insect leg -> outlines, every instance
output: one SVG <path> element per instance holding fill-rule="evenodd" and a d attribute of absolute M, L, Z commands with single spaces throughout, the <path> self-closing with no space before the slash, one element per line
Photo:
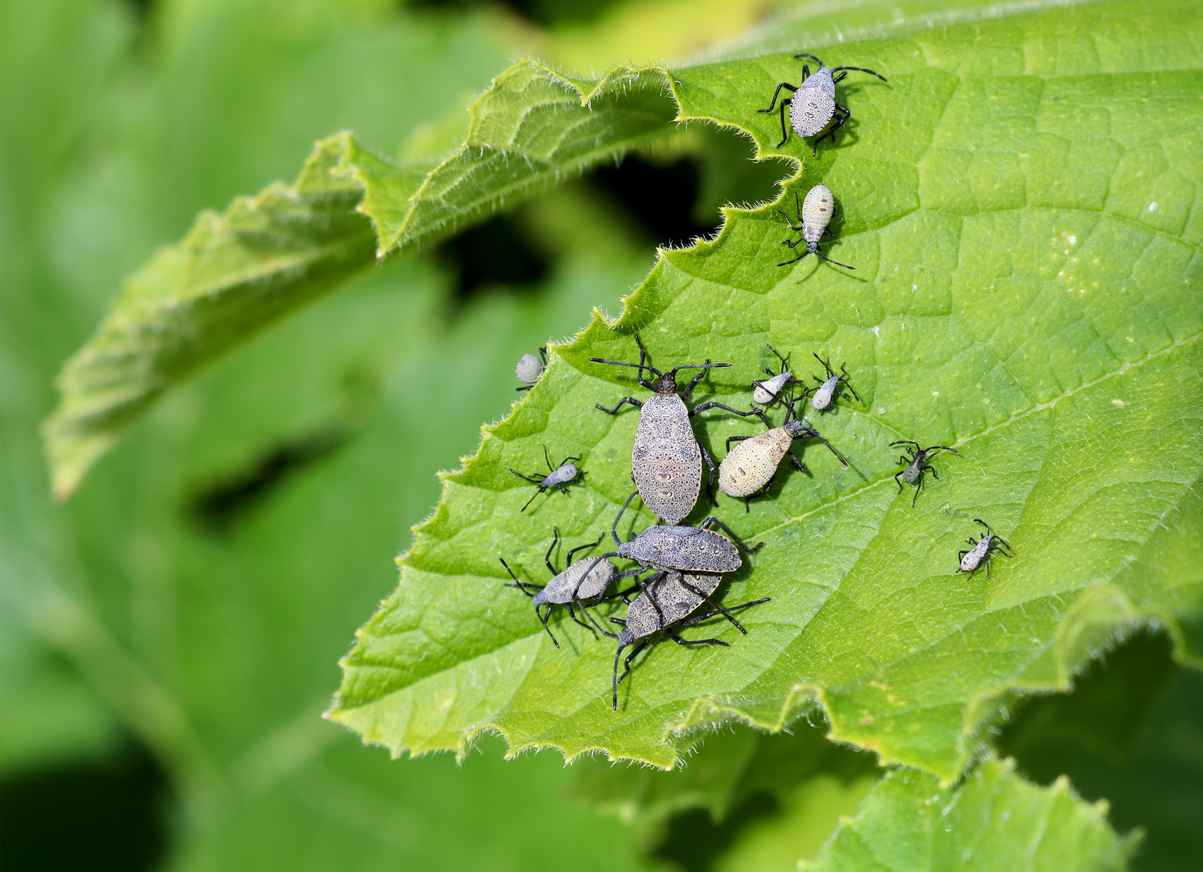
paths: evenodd
<path fill-rule="evenodd" d="M 642 640 L 630 653 L 624 661 L 625 670 L 621 676 L 618 675 L 618 663 L 624 646 L 619 646 L 616 652 L 614 668 L 613 697 L 613 709 L 617 711 L 617 684 L 631 672 L 631 662 L 643 649 L 648 644 L 646 640 Z"/>
<path fill-rule="evenodd" d="M 604 531 L 595 542 L 582 545 L 569 551 L 567 558 L 567 566 L 571 566 L 572 564 L 574 554 L 579 551 L 595 547 L 600 544 L 600 543 L 604 537 Z"/>
<path fill-rule="evenodd" d="M 688 620 L 680 622 L 679 626 L 689 626 L 699 623 L 717 616 L 719 612 L 710 612 L 705 614 L 691 618 Z M 767 597 L 758 600 L 749 602 L 728 608 L 726 612 L 734 612 L 757 605 L 768 602 L 772 599 Z"/>
<path fill-rule="evenodd" d="M 898 492 L 901 493 L 903 489 L 902 481 L 899 481 L 899 477 L 903 474 L 900 472 L 894 476 L 894 479 L 898 485 Z M 902 462 L 902 460 L 899 461 Z"/>
<path fill-rule="evenodd" d="M 746 635 L 747 631 L 728 611 L 705 595 L 700 590 L 689 584 L 682 578 L 681 585 L 693 593 L 700 596 L 716 610 L 716 612 L 721 614 L 737 628 L 742 634 Z"/>
<path fill-rule="evenodd" d="M 772 112 L 776 104 L 777 98 L 782 89 L 787 89 L 792 95 L 798 88 L 785 82 L 783 82 L 778 84 L 777 88 L 774 93 L 770 106 L 767 109 L 757 110 L 761 114 Z"/>
<path fill-rule="evenodd" d="M 923 485 L 923 481 L 924 477 L 921 468 L 920 472 L 919 477 L 916 483 L 916 490 L 912 502 L 912 506 L 914 507 L 916 503 L 918 494 L 921 490 Z"/>
<path fill-rule="evenodd" d="M 827 132 L 814 141 L 812 152 L 812 157 L 817 155 L 817 145 L 824 139 L 831 138 L 834 144 L 834 133 L 850 118 L 850 111 L 845 107 L 837 103 L 833 112 L 835 119 L 835 123 L 829 128 Z"/>
<path fill-rule="evenodd" d="M 746 436 L 731 436 L 726 441 L 726 447 L 727 453 L 730 453 L 730 446 L 732 442 L 744 441 L 754 437 Z"/>
<path fill-rule="evenodd" d="M 791 450 L 787 452 L 791 460 L 791 461 L 797 470 L 803 473 L 807 473 L 803 464 Z"/>
<path fill-rule="evenodd" d="M 555 547 L 559 540 L 558 533 L 558 527 L 553 526 L 553 539 L 545 555 L 545 564 L 554 577 L 558 572 L 550 560 L 551 555 Z M 571 556 L 572 552 L 569 553 L 569 566 L 571 563 Z"/>
<path fill-rule="evenodd" d="M 616 529 L 618 523 L 629 504 L 638 493 L 638 489 L 629 496 L 618 514 L 612 527 L 612 535 L 616 543 L 621 544 L 621 540 L 618 539 Z"/>
<path fill-rule="evenodd" d="M 540 477 L 534 477 L 523 474 L 517 471 L 512 468 L 508 468 L 512 474 L 529 482 L 540 486 L 544 478 Z"/>
<path fill-rule="evenodd" d="M 938 473 L 935 468 L 929 465 L 924 465 L 921 469 L 931 473 L 936 480 L 940 480 Z"/>
<path fill-rule="evenodd" d="M 799 197 L 796 189 L 795 191 L 796 213 L 799 225 L 795 226 L 787 212 L 781 209 L 777 210 L 786 220 L 788 226 L 797 233 L 803 230 Z M 772 348 L 771 344 L 769 347 Z"/>
<path fill-rule="evenodd" d="M 544 614 L 540 615 L 539 608 L 535 608 L 537 618 L 541 621 L 543 627 L 551 639 L 556 648 L 560 648 L 558 642 L 552 633 L 548 625 L 548 620 L 552 610 L 552 605 L 547 603 L 547 608 Z"/>
<path fill-rule="evenodd" d="M 716 401 L 710 401 L 693 408 L 689 413 L 691 417 L 700 412 L 713 408 L 720 408 L 743 417 L 757 415 L 771 430 L 771 426 L 763 410 L 758 407 L 754 407 L 746 411 L 736 409 Z"/>
<path fill-rule="evenodd" d="M 664 628 L 664 632 L 676 643 L 683 646 L 713 645 L 717 645 L 725 647 L 729 647 L 729 643 L 718 639 L 687 640 L 682 638 L 671 628 Z"/>
<path fill-rule="evenodd" d="M 571 603 L 567 603 L 566 606 L 572 620 L 592 633 L 595 639 L 597 638 L 597 634 L 594 628 L 577 617 Z"/>
<path fill-rule="evenodd" d="M 632 397 L 624 397 L 618 401 L 613 409 L 608 409 L 599 404 L 595 404 L 595 408 L 612 415 L 617 414 L 618 410 L 624 403 L 628 403 L 638 408 L 642 408 L 643 404 L 642 402 Z"/>
<path fill-rule="evenodd" d="M 749 549 L 743 541 L 728 527 L 721 521 L 713 516 L 709 516 L 698 526 L 702 529 L 710 529 L 711 526 L 716 526 L 726 532 L 736 545 L 747 554 L 753 554 L 760 550 L 764 544 L 763 542 L 758 543 L 754 548 Z"/>
<path fill-rule="evenodd" d="M 713 487 L 716 471 L 713 459 L 705 447 L 698 443 L 698 447 L 707 466 L 709 471 L 707 486 L 707 495 L 713 505 L 717 505 L 717 501 L 713 491 Z"/>
<path fill-rule="evenodd" d="M 777 144 L 777 148 L 781 148 L 788 139 L 788 132 L 786 126 L 786 120 L 785 115 L 787 106 L 791 104 L 792 99 L 783 99 L 780 103 L 780 114 L 781 126 L 783 134 L 783 138 L 780 143 Z"/>

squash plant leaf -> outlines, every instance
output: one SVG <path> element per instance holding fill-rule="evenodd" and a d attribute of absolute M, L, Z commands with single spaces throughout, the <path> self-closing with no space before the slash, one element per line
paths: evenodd
<path fill-rule="evenodd" d="M 237 199 L 225 213 L 203 212 L 182 242 L 161 249 L 129 279 L 97 333 L 65 365 L 58 381 L 62 401 L 43 429 L 56 496 L 68 497 L 91 465 L 116 442 L 124 428 L 150 408 L 165 391 L 252 335 L 392 252 L 436 240 L 641 143 L 673 133 L 674 104 L 664 92 L 663 76 L 624 69 L 586 93 L 579 84 L 535 63 L 521 63 L 502 74 L 472 106 L 469 130 L 461 145 L 444 159 L 418 157 L 395 161 L 371 153 L 345 132 L 318 143 L 294 185 L 273 184 L 254 197 Z M 420 151 L 428 144 L 421 130 L 403 151 Z"/>
<path fill-rule="evenodd" d="M 599 314 L 571 344 L 554 346 L 549 371 L 507 419 L 486 427 L 479 453 L 445 478 L 443 498 L 402 559 L 400 586 L 359 633 L 329 717 L 397 753 L 466 749 L 484 731 L 503 734 L 512 753 L 543 746 L 673 767 L 694 732 L 733 718 L 776 731 L 816 705 L 824 709 L 832 737 L 952 781 L 988 743 L 991 728 L 1013 695 L 1061 689 L 1126 628 L 1155 622 L 1169 628 L 1178 658 L 1191 657 L 1181 622 L 1197 622 L 1203 599 L 1201 578 L 1203 431 L 1200 271 L 1203 93 L 1198 7 L 1122 2 L 1050 7 L 828 47 L 805 45 L 829 63 L 876 68 L 889 84 L 853 74 L 838 87 L 854 118 L 817 156 L 793 135 L 781 149 L 777 115 L 760 113 L 779 81 L 797 82 L 801 63 L 782 53 L 663 70 L 681 121 L 704 120 L 748 131 L 764 155 L 793 157 L 803 169 L 786 185 L 784 207 L 820 179 L 834 191 L 840 212 L 826 254 L 857 269 L 841 270 L 810 257 L 780 268 L 791 234 L 774 206 L 727 210 L 719 237 L 684 250 L 665 250 L 614 324 Z M 783 467 L 769 496 L 751 505 L 721 497 L 716 511 L 744 540 L 767 544 L 718 590 L 726 605 L 772 597 L 741 617 L 747 636 L 720 622 L 684 632 L 724 640 L 730 647 L 655 646 L 639 656 L 611 711 L 614 647 L 556 614 L 557 650 L 497 560 L 503 556 L 523 581 L 542 583 L 553 525 L 564 538 L 553 558 L 608 531 L 631 487 L 629 457 L 638 411 L 607 415 L 593 408 L 641 391 L 628 369 L 590 363 L 588 357 L 635 361 L 638 330 L 660 368 L 708 360 L 734 363 L 709 375 L 695 395 L 746 404 L 748 383 L 773 361 L 764 343 L 788 353 L 802 382 L 822 373 L 812 353 L 846 365 L 862 402 L 844 402 L 812 422 L 852 463 L 846 470 L 820 447 L 806 450 L 807 475 Z M 520 513 L 533 487 L 509 474 L 539 470 L 545 444 L 554 459 L 577 454 L 585 477 L 566 494 L 549 491 Z M 895 484 L 899 438 L 956 447 L 960 454 L 940 454 L 920 496 Z M 1010 542 L 1015 556 L 969 576 L 954 570 L 979 517 Z M 619 118 L 636 80 L 653 72 L 620 69 L 597 81 L 572 84 Z M 719 456 L 726 437 L 756 432 L 751 422 L 710 411 L 694 419 L 700 440 Z M 520 91 L 492 127 L 538 126 L 547 70 L 522 65 L 539 83 L 527 112 Z M 652 522 L 645 512 L 625 517 L 622 535 Z M 688 519 L 695 524 L 713 510 L 702 500 Z"/>
<path fill-rule="evenodd" d="M 1046 789 L 1031 784 L 1015 773 L 1013 761 L 987 760 L 952 790 L 944 790 L 933 777 L 910 771 L 889 772 L 865 799 L 854 818 L 844 821 L 813 861 L 798 864 L 806 872 L 886 869 L 904 872 L 938 869 L 988 870 L 993 869 L 1122 870 L 1139 842 L 1139 834 L 1118 837 L 1107 823 L 1107 803 L 1088 804 L 1076 795 L 1063 777 Z"/>

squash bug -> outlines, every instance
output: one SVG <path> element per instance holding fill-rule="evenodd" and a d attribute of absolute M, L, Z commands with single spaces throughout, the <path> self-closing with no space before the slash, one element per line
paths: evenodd
<path fill-rule="evenodd" d="M 594 559 L 619 557 L 635 561 L 647 569 L 726 573 L 735 571 L 743 564 L 739 551 L 749 554 L 759 551 L 763 542 L 750 549 L 724 524 L 713 516 L 706 518 L 698 527 L 667 525 L 653 525 L 624 543 L 618 538 L 617 525 L 637 491 L 631 494 L 620 510 L 612 527 L 612 537 L 618 546 L 617 550 Z M 722 529 L 730 539 L 710 530 L 712 526 Z"/>
<path fill-rule="evenodd" d="M 545 555 L 545 563 L 553 577 L 544 585 L 519 581 L 504 559 L 498 558 L 515 583 L 506 585 L 517 588 L 533 600 L 536 615 L 556 647 L 560 647 L 547 624 L 554 604 L 565 604 L 572 620 L 594 633 L 593 628 L 578 618 L 571 605 L 575 603 L 585 612 L 584 599 L 594 599 L 596 604 L 611 597 L 604 597 L 605 592 L 616 577 L 614 566 L 607 560 L 583 561 L 574 565 L 573 558 L 577 552 L 595 547 L 602 541 L 604 534 L 596 541 L 579 546 L 569 551 L 565 570 L 558 573 L 551 561 L 551 555 L 559 540 L 558 529 L 553 527 L 553 539 Z M 540 614 L 540 606 L 547 606 L 546 613 Z"/>
<path fill-rule="evenodd" d="M 805 242 L 806 250 L 796 258 L 779 263 L 780 268 L 797 262 L 811 254 L 828 263 L 849 269 L 856 268 L 830 259 L 821 254 L 818 247 L 822 237 L 831 233 L 827 228 L 834 213 L 834 198 L 830 190 L 824 184 L 818 184 L 811 188 L 799 207 L 797 192 L 795 196 L 798 225 L 794 224 L 789 215 L 784 210 L 778 209 L 791 229 L 802 233 L 802 237 L 796 241 L 782 240 L 782 243 L 792 250 Z"/>
<path fill-rule="evenodd" d="M 662 631 L 678 644 L 683 646 L 712 645 L 728 646 L 727 642 L 717 639 L 686 640 L 681 637 L 673 628 L 693 625 L 721 615 L 725 617 L 743 634 L 748 632 L 730 613 L 770 601 L 768 597 L 725 609 L 709 599 L 723 578 L 721 574 L 679 572 L 665 569 L 642 585 L 642 592 L 628 608 L 626 619 L 610 618 L 611 622 L 623 627 L 619 635 L 607 634 L 618 641 L 614 664 L 612 708 L 617 711 L 617 686 L 631 671 L 633 659 L 649 644 L 649 637 Z M 638 641 L 638 645 L 626 656 L 624 673 L 619 677 L 618 666 L 623 650 Z M 715 610 L 686 620 L 703 602 L 709 603 Z"/>
<path fill-rule="evenodd" d="M 782 357 L 771 344 L 766 343 L 767 348 L 780 360 L 781 364 L 779 372 L 775 374 L 767 368 L 763 371 L 770 377 L 768 379 L 752 381 L 753 391 L 753 401 L 765 405 L 771 404 L 778 399 L 783 388 L 792 380 L 793 376 L 788 367 L 788 356 Z"/>
<path fill-rule="evenodd" d="M 847 381 L 849 377 L 845 366 L 841 364 L 841 371 L 837 374 L 831 367 L 829 361 L 822 358 L 817 354 L 812 355 L 824 366 L 826 373 L 825 380 L 818 377 L 812 377 L 821 384 L 814 392 L 812 399 L 812 406 L 814 410 L 820 412 L 828 408 L 835 397 L 848 398 L 842 391 L 840 387 L 841 383 L 855 397 L 858 402 L 862 402 L 860 397 Z"/>
<path fill-rule="evenodd" d="M 691 416 L 711 408 L 720 408 L 740 416 L 758 415 L 768 423 L 761 409 L 742 411 L 715 401 L 707 402 L 690 409 L 685 405 L 691 393 L 709 368 L 730 367 L 730 363 L 709 363 L 680 365 L 664 373 L 646 363 L 647 353 L 639 335 L 633 336 L 640 350 L 639 364 L 588 358 L 592 362 L 638 368 L 638 382 L 655 395 L 643 402 L 629 396 L 623 397 L 611 410 L 597 403 L 596 408 L 614 416 L 625 402 L 642 410 L 632 450 L 632 479 L 645 504 L 660 519 L 670 525 L 678 523 L 692 511 L 701 489 L 703 458 L 709 470 L 708 494 L 715 478 L 715 465 L 710 455 L 697 441 L 689 421 Z M 702 369 L 689 383 L 685 390 L 678 394 L 675 375 L 680 369 Z M 658 377 L 656 383 L 644 378 L 645 368 Z"/>
<path fill-rule="evenodd" d="M 537 495 L 553 487 L 558 487 L 562 493 L 567 493 L 564 486 L 578 478 L 578 467 L 570 461 L 579 461 L 580 457 L 572 456 L 567 457 L 556 467 L 551 466 L 546 444 L 544 447 L 545 458 L 550 474 L 541 478 L 538 474 L 529 476 L 519 472 L 512 468 L 508 468 L 512 474 L 527 481 L 537 485 L 537 490 L 527 502 L 520 511 L 524 512 Z"/>
<path fill-rule="evenodd" d="M 753 436 L 731 436 L 727 441 L 728 452 L 719 467 L 719 489 L 728 496 L 745 498 L 745 512 L 749 507 L 751 499 L 766 494 L 771 487 L 781 459 L 788 453 L 794 466 L 802 473 L 807 470 L 790 448 L 792 441 L 799 438 L 814 438 L 820 441 L 847 467 L 848 463 L 836 449 L 805 421 L 798 421 L 795 416 L 795 405 L 799 398 L 791 398 L 787 404 L 787 413 L 783 425 Z M 740 443 L 732 450 L 731 442 Z"/>
<path fill-rule="evenodd" d="M 911 456 L 901 455 L 898 462 L 906 464 L 905 468 L 894 476 L 901 493 L 903 482 L 916 485 L 916 490 L 912 502 L 913 507 L 922 487 L 925 472 L 929 472 L 939 481 L 939 476 L 934 467 L 928 465 L 927 460 L 934 451 L 949 451 L 955 454 L 960 454 L 955 448 L 944 446 L 931 446 L 923 449 L 917 442 L 909 440 L 901 440 L 890 443 L 890 447 L 909 446 L 905 449 Z"/>
<path fill-rule="evenodd" d="M 1012 556 L 1009 543 L 1001 537 L 994 534 L 988 524 L 980 519 L 972 519 L 977 523 L 983 526 L 986 532 L 979 541 L 970 536 L 965 542 L 973 547 L 969 550 L 963 550 L 958 553 L 960 561 L 958 571 L 973 574 L 985 563 L 988 577 L 992 578 L 989 565 L 989 559 L 993 553 L 999 553 L 1008 558 Z"/>
<path fill-rule="evenodd" d="M 516 389 L 516 391 L 529 391 L 539 379 L 547 364 L 547 350 L 545 346 L 538 349 L 539 357 L 532 353 L 526 353 L 520 357 L 515 368 L 515 376 L 524 384 Z"/>
<path fill-rule="evenodd" d="M 849 71 L 867 72 L 885 82 L 887 78 L 869 69 L 847 66 L 829 68 L 816 56 L 800 52 L 793 59 L 808 58 L 819 64 L 818 70 L 812 75 L 807 64 L 802 67 L 803 81 L 798 87 L 785 82 L 779 82 L 769 108 L 757 111 L 761 113 L 771 113 L 777 103 L 777 98 L 783 89 L 788 90 L 793 96 L 781 100 L 779 109 L 783 138 L 776 148 L 781 148 L 788 139 L 789 133 L 786 127 L 785 112 L 788 105 L 790 113 L 790 125 L 799 137 L 806 138 L 819 134 L 836 117 L 836 122 L 826 133 L 814 141 L 812 155 L 817 155 L 817 146 L 823 139 L 831 137 L 834 143 L 834 134 L 851 116 L 850 110 L 835 101 L 835 85 L 844 79 Z"/>

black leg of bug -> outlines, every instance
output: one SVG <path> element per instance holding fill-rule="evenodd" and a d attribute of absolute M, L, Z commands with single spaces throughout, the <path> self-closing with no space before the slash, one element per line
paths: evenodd
<path fill-rule="evenodd" d="M 694 594 L 699 596 L 713 608 L 737 628 L 742 634 L 747 635 L 746 629 L 733 617 L 729 611 L 713 601 L 699 589 L 691 585 L 682 578 L 681 585 Z"/>
<path fill-rule="evenodd" d="M 604 537 L 604 531 L 595 542 L 582 545 L 569 551 L 567 557 L 567 562 L 566 566 L 571 566 L 573 562 L 574 556 L 577 552 L 584 550 L 593 548 L 600 544 Z"/>
<path fill-rule="evenodd" d="M 791 94 L 797 91 L 797 87 L 784 82 L 778 84 L 769 107 L 757 112 L 764 113 L 771 113 L 773 110 L 780 92 L 784 89 L 788 90 Z M 776 147 L 781 148 L 788 138 L 788 133 L 785 116 L 786 107 L 791 103 L 791 99 L 787 98 L 780 101 L 780 116 L 783 135 L 783 140 Z"/>
<path fill-rule="evenodd" d="M 710 361 L 708 358 L 705 362 L 706 366 L 690 381 L 684 391 L 679 393 L 683 402 L 687 402 L 692 392 L 703 377 L 704 378 L 708 373 Z"/>
<path fill-rule="evenodd" d="M 707 449 L 699 442 L 698 447 L 704 461 L 708 468 L 708 478 L 706 490 L 708 498 L 713 506 L 717 506 L 717 500 L 714 493 L 713 488 L 716 472 L 716 468 L 713 459 Z"/>
<path fill-rule="evenodd" d="M 834 144 L 834 134 L 850 117 L 850 111 L 845 107 L 840 104 L 835 103 L 833 115 L 835 122 L 826 132 L 814 141 L 812 151 L 812 157 L 817 156 L 817 145 L 824 139 L 831 138 Z"/>
<path fill-rule="evenodd" d="M 690 626 L 718 616 L 719 612 L 715 611 L 696 616 L 682 622 L 677 626 Z M 771 601 L 771 597 L 767 597 L 735 606 L 728 607 L 726 610 L 729 614 L 735 612 Z"/>
<path fill-rule="evenodd" d="M 759 551 L 763 546 L 765 542 L 760 542 L 754 547 L 749 549 L 743 541 L 726 525 L 714 516 L 710 516 L 703 521 L 698 527 L 702 529 L 710 529 L 711 526 L 716 526 L 725 532 L 739 549 L 750 555 Z"/>
<path fill-rule="evenodd" d="M 618 665 L 624 646 L 619 646 L 615 656 L 612 706 L 614 710 L 617 710 L 617 687 L 621 680 L 625 679 L 631 670 L 631 662 L 648 644 L 647 640 L 643 640 L 630 652 L 624 662 L 625 669 L 621 677 L 618 674 Z"/>
<path fill-rule="evenodd" d="M 568 603 L 566 606 L 570 617 L 574 622 L 583 627 L 593 634 L 594 638 L 597 639 L 597 633 L 593 627 L 579 618 L 572 607 L 572 603 Z"/>
<path fill-rule="evenodd" d="M 771 425 L 762 409 L 755 407 L 749 410 L 742 410 L 736 409 L 716 401 L 710 401 L 699 405 L 690 410 L 689 415 L 692 416 L 703 411 L 713 408 L 719 408 L 743 417 L 756 415 L 771 429 Z"/>
<path fill-rule="evenodd" d="M 635 398 L 627 396 L 618 401 L 613 409 L 608 409 L 599 404 L 595 404 L 596 408 L 608 414 L 615 415 L 624 403 L 630 404 L 637 408 L 642 408 L 643 403 Z"/>
<path fill-rule="evenodd" d="M 714 645 L 726 647 L 729 647 L 729 643 L 718 639 L 711 639 L 689 640 L 684 639 L 677 634 L 674 629 L 668 627 L 663 628 L 666 635 L 679 645 L 686 646 Z"/>
<path fill-rule="evenodd" d="M 726 441 L 726 449 L 727 453 L 730 453 L 731 447 L 730 448 L 732 442 L 736 442 L 745 441 L 752 438 L 751 436 L 731 436 Z"/>
<path fill-rule="evenodd" d="M 615 542 L 620 545 L 622 544 L 617 535 L 616 528 L 622 516 L 633 499 L 638 493 L 637 489 L 627 499 L 617 515 L 612 527 L 612 536 Z"/>
<path fill-rule="evenodd" d="M 559 540 L 558 531 L 558 527 L 553 526 L 553 538 L 545 555 L 545 564 L 554 578 L 558 573 L 551 561 L 551 556 Z M 569 552 L 569 566 L 571 563 L 571 556 L 573 552 Z"/>
<path fill-rule="evenodd" d="M 777 210 L 786 220 L 788 226 L 796 232 L 801 232 L 804 228 L 802 222 L 800 201 L 797 190 L 795 190 L 796 213 L 797 217 L 798 225 L 794 224 L 787 212 L 781 209 Z"/>

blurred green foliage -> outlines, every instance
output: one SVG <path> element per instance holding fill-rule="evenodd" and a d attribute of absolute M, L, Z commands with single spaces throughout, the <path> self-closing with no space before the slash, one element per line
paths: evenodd
<path fill-rule="evenodd" d="M 515 57 L 535 51 L 582 65 L 689 52 L 756 21 L 773 3 L 692 5 L 683 27 L 681 3 L 614 3 L 592 21 L 570 14 L 542 29 L 505 7 L 469 4 L 455 13 L 370 0 L 161 0 L 60 0 L 0 4 L 0 776 L 12 791 L 45 773 L 69 773 L 87 761 L 125 761 L 130 745 L 146 749 L 162 777 L 138 771 L 127 789 L 148 791 L 169 845 L 156 865 L 182 869 L 572 868 L 787 868 L 816 849 L 873 784 L 875 766 L 800 726 L 796 737 L 738 733 L 699 739 L 683 772 L 610 770 L 598 761 L 580 761 L 574 795 L 624 813 L 628 823 L 561 798 L 573 780 L 556 754 L 502 761 L 503 743 L 486 737 L 460 768 L 446 755 L 393 763 L 320 718 L 353 629 L 396 584 L 391 557 L 412 544 L 408 528 L 431 512 L 440 491 L 434 475 L 477 447 L 480 423 L 504 416 L 513 397 L 512 361 L 521 353 L 581 327 L 592 304 L 616 311 L 618 297 L 647 273 L 658 236 L 587 179 L 525 204 L 506 219 L 550 268 L 523 287 L 487 285 L 457 297 L 454 253 L 418 252 L 370 269 L 340 293 L 315 304 L 181 389 L 132 432 L 68 504 L 53 504 L 37 429 L 55 403 L 52 381 L 64 359 L 90 336 L 121 281 L 158 246 L 181 238 L 197 212 L 294 174 L 314 141 L 345 128 L 385 152 L 404 142 L 436 149 L 464 131 L 467 104 Z M 1199 855 L 1199 807 L 1198 679 L 1153 644 L 1122 669 L 1123 648 L 1097 674 L 1110 689 L 1049 698 L 1027 708 L 1003 746 L 1039 784 L 1067 772 L 1086 797 L 1151 797 L 1115 805 L 1117 827 L 1145 826 L 1152 869 Z M 674 147 L 642 156 L 654 168 L 686 158 L 701 172 L 694 221 L 713 227 L 718 204 L 766 198 L 785 166 L 751 167 L 746 140 L 691 130 Z M 72 845 L 81 797 L 59 792 L 39 828 L 20 833 L 45 861 L 75 847 L 94 861 L 106 842 Z M 1099 728 L 1115 698 L 1133 715 L 1123 737 Z M 3 803 L 6 864 L 31 847 L 13 838 L 10 792 Z"/>

